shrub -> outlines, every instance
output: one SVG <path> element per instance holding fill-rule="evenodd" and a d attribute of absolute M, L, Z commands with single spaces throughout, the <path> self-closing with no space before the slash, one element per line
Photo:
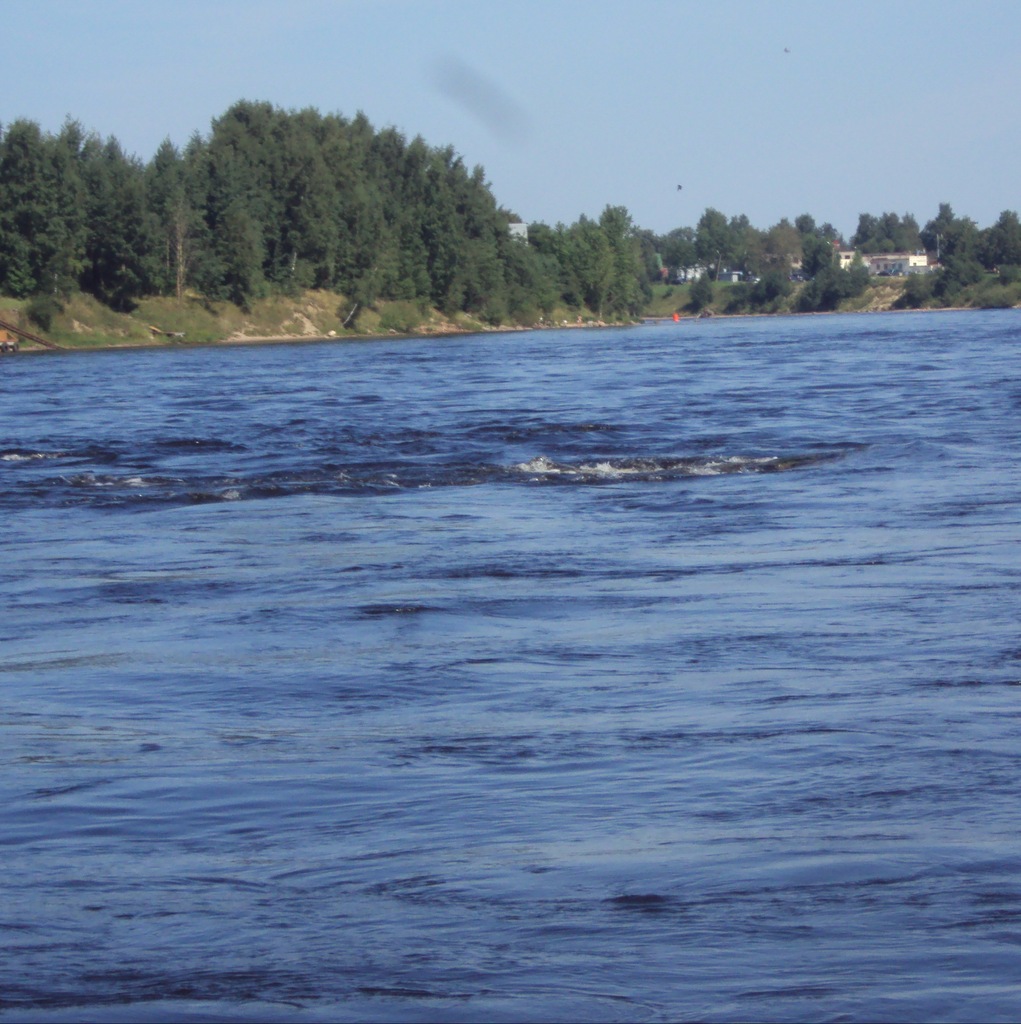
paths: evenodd
<path fill-rule="evenodd" d="M 44 332 L 48 332 L 51 328 L 55 317 L 63 310 L 63 306 L 55 296 L 47 294 L 37 294 L 30 299 L 24 308 L 28 318 Z"/>
<path fill-rule="evenodd" d="M 420 327 L 423 317 L 422 310 L 417 302 L 404 300 L 389 302 L 380 310 L 379 329 L 386 331 L 392 331 L 403 334 L 412 333 Z"/>
<path fill-rule="evenodd" d="M 982 280 L 984 272 L 980 264 L 971 259 L 947 257 L 944 267 L 934 274 L 933 292 L 944 305 L 951 305 L 965 287 L 975 284 Z"/>
<path fill-rule="evenodd" d="M 793 287 L 787 275 L 777 271 L 773 271 L 766 274 L 752 286 L 750 297 L 751 303 L 760 308 L 769 308 L 776 309 L 782 301 L 790 295 Z"/>
<path fill-rule="evenodd" d="M 843 299 L 855 297 L 861 294 L 868 285 L 868 272 L 862 267 L 854 267 L 850 270 L 844 270 L 831 265 L 821 270 L 805 287 L 798 299 L 798 309 L 802 312 L 834 311 Z"/>
<path fill-rule="evenodd" d="M 742 283 L 736 283 L 729 288 L 727 295 L 727 300 L 723 311 L 728 314 L 735 314 L 740 313 L 749 308 L 751 301 L 751 296 L 752 288 L 748 284 Z"/>
<path fill-rule="evenodd" d="M 689 291 L 689 308 L 694 312 L 700 312 L 712 303 L 714 290 L 713 283 L 707 275 L 703 275 L 692 284 Z"/>
<path fill-rule="evenodd" d="M 1021 289 L 1003 284 L 999 278 L 989 277 L 974 288 L 972 299 L 974 305 L 984 308 L 1010 308 L 1018 302 L 1018 294 Z"/>
<path fill-rule="evenodd" d="M 912 308 L 921 308 L 931 301 L 933 294 L 933 287 L 934 283 L 933 276 L 929 274 L 915 274 L 908 277 L 905 283 L 903 292 L 893 304 L 895 308 L 901 309 Z"/>

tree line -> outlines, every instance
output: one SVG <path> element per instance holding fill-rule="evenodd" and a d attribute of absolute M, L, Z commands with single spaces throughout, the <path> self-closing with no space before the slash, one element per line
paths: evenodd
<path fill-rule="evenodd" d="M 693 306 L 707 305 L 712 295 L 711 283 L 723 266 L 756 282 L 736 289 L 729 299 L 729 311 L 777 308 L 793 291 L 792 270 L 807 282 L 798 294 L 796 308 L 805 311 L 835 309 L 842 300 L 862 293 L 868 282 L 868 272 L 861 261 L 841 269 L 835 257 L 836 249 L 849 249 L 864 254 L 925 251 L 936 256 L 939 268 L 935 273 L 908 279 L 905 304 L 920 305 L 931 299 L 948 303 L 966 286 L 979 282 L 987 273 L 998 272 L 1003 281 L 1021 280 L 1021 222 L 1016 211 L 1004 210 L 994 225 L 981 230 L 972 218 L 957 216 L 949 203 L 940 204 L 936 215 L 921 228 L 912 214 L 860 214 L 856 232 L 846 241 L 829 222 L 818 226 L 811 214 L 802 214 L 791 221 L 785 217 L 767 230 L 756 229 L 744 215 L 728 218 L 717 209 L 706 209 L 696 226 L 675 229 L 656 242 L 665 264 L 680 271 L 703 267 L 709 272 L 693 286 Z"/>
<path fill-rule="evenodd" d="M 613 317 L 638 314 L 645 295 L 640 241 L 626 209 L 608 206 L 599 219 L 534 232 L 528 243 L 511 236 L 512 214 L 498 205 L 480 167 L 469 169 L 451 147 L 430 147 L 419 136 L 410 141 L 392 127 L 376 131 L 361 112 L 352 119 L 313 110 L 283 111 L 267 103 L 240 101 L 213 122 L 208 137 L 194 135 L 182 151 L 166 140 L 147 164 L 125 152 L 115 137 L 105 139 L 69 119 L 56 135 L 20 119 L 0 129 L 0 294 L 58 301 L 80 288 L 118 311 L 129 311 L 142 296 L 195 293 L 209 300 L 229 300 L 241 306 L 267 294 L 316 288 L 336 291 L 349 301 L 351 314 L 382 299 L 417 300 L 452 314 L 463 310 L 490 322 L 533 321 L 563 302 L 587 305 L 595 314 Z"/>
<path fill-rule="evenodd" d="M 828 309 L 866 286 L 864 267 L 838 268 L 834 243 L 845 244 L 838 231 L 806 214 L 762 230 L 710 207 L 695 225 L 659 235 L 636 226 L 624 206 L 607 206 L 598 218 L 581 217 L 571 225 L 530 224 L 526 243 L 509 231 L 517 216 L 498 205 L 480 167 L 469 169 L 452 147 L 433 147 L 390 128 L 375 130 L 366 117 L 281 110 L 268 103 L 240 101 L 213 122 L 208 136 L 195 135 L 182 150 L 166 140 L 148 163 L 126 153 L 115 137 L 103 138 L 69 119 L 55 135 L 24 119 L 0 127 L 0 294 L 32 299 L 41 315 L 79 289 L 119 311 L 130 311 L 143 296 L 195 294 L 209 301 L 228 300 L 243 307 L 264 295 L 324 288 L 344 297 L 350 322 L 379 300 L 409 300 L 453 314 L 466 311 L 488 322 L 532 322 L 566 305 L 609 320 L 639 315 L 663 275 L 700 266 L 708 271 L 690 297 L 694 308 L 711 301 L 713 281 L 725 267 L 754 280 L 733 293 L 731 305 L 768 310 L 790 296 L 792 266 L 807 282 L 798 295 L 799 309 Z M 911 214 L 862 215 L 848 245 L 867 253 L 925 249 L 939 254 L 943 270 L 913 288 L 918 302 L 945 297 L 993 269 L 1021 268 L 1021 225 L 1015 212 L 1006 211 L 986 230 L 945 205 L 921 228 Z"/>

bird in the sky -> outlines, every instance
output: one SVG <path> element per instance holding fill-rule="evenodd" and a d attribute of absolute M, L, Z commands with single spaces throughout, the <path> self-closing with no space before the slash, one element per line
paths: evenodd
<path fill-rule="evenodd" d="M 677 186 L 677 190 L 679 191 L 683 189 L 683 186 L 679 184 Z"/>

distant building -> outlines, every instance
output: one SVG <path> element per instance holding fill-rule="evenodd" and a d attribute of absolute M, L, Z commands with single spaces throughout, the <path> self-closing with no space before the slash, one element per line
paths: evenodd
<path fill-rule="evenodd" d="M 675 283 L 688 283 L 696 281 L 708 273 L 708 269 L 703 266 L 699 265 L 692 267 L 677 268 L 673 279 Z"/>
<path fill-rule="evenodd" d="M 839 269 L 849 270 L 853 264 L 856 257 L 859 257 L 871 276 L 904 276 L 909 274 L 926 273 L 934 269 L 929 257 L 924 251 L 892 253 L 861 254 L 854 250 L 840 250 L 836 252 Z"/>
<path fill-rule="evenodd" d="M 863 256 L 863 260 L 867 266 L 869 274 L 873 276 L 904 276 L 909 274 L 928 273 L 931 268 L 928 256 L 923 250 L 912 253 L 903 252 L 899 253 L 873 254 Z"/>
<path fill-rule="evenodd" d="M 512 238 L 516 238 L 527 243 L 528 239 L 528 228 L 527 224 L 518 222 L 509 223 L 509 232 Z"/>

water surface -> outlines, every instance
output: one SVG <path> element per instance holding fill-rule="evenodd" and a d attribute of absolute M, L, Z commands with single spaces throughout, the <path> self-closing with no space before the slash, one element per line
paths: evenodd
<path fill-rule="evenodd" d="M 1021 638 L 1021 318 L 1009 311 L 762 319 L 438 339 L 9 357 L 0 362 L 0 765 L 0 840 L 6 873 L 0 919 L 0 1017 L 35 1020 L 1016 1020 L 1021 1010 Z"/>

